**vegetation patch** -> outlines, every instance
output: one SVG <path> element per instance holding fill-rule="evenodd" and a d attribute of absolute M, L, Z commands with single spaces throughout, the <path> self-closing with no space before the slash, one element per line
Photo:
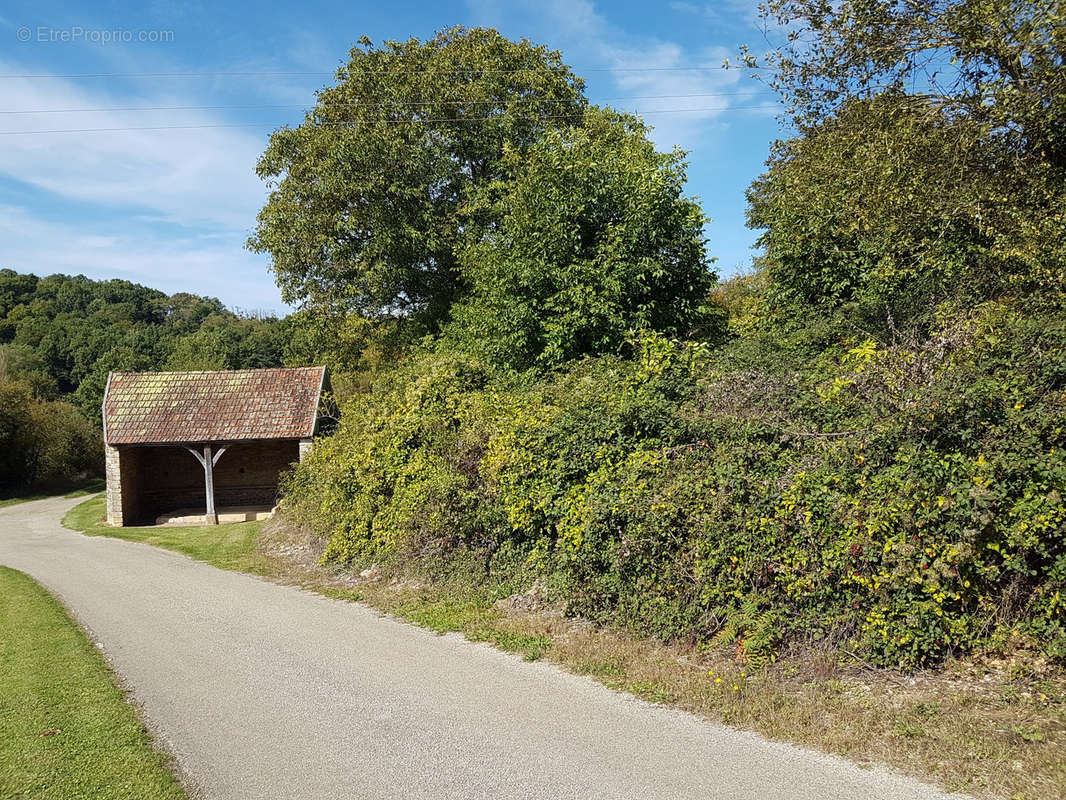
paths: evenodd
<path fill-rule="evenodd" d="M 749 220 L 764 250 L 749 275 L 717 282 L 697 201 L 684 195 L 685 156 L 657 153 L 641 120 L 587 103 L 583 83 L 553 51 L 485 29 L 450 28 L 427 41 L 361 42 L 304 125 L 275 133 L 258 167 L 273 188 L 249 245 L 270 254 L 283 292 L 317 321 L 324 354 L 351 376 L 340 425 L 290 476 L 284 487 L 290 516 L 326 541 L 323 557 L 339 567 L 390 566 L 417 580 L 464 563 L 475 587 L 543 583 L 569 613 L 667 642 L 730 649 L 748 666 L 766 665 L 804 647 L 878 667 L 917 671 L 1020 642 L 1061 664 L 1066 658 L 1066 118 L 1057 99 L 1066 95 L 1059 34 L 1066 20 L 1058 3 L 811 4 L 772 0 L 761 10 L 772 28 L 787 22 L 789 34 L 759 57 L 745 50 L 741 61 L 781 93 L 788 138 L 772 146 L 765 171 L 749 189 Z M 495 121 L 465 133 L 447 127 L 425 137 L 417 113 L 386 120 L 378 100 L 424 93 L 423 75 L 443 76 L 455 61 L 534 71 L 517 85 L 506 70 L 464 73 L 420 96 L 422 112 L 467 103 Z M 367 172 L 368 161 L 393 165 L 378 183 L 340 178 Z M 392 210 L 394 185 L 429 199 Z M 570 109 L 566 117 L 541 115 L 542 102 Z M 373 79 L 394 62 L 406 67 L 383 83 Z M 359 121 L 336 131 L 320 121 Z"/>
<path fill-rule="evenodd" d="M 25 574 L 0 566 L 0 797 L 52 800 L 182 800 L 187 796 L 170 770 L 167 757 L 155 749 L 148 733 L 119 691 L 103 658 L 55 599 Z"/>
<path fill-rule="evenodd" d="M 323 441 L 284 483 L 290 515 L 324 537 L 326 560 L 358 570 L 378 562 L 432 575 L 454 559 L 479 572 L 472 581 L 511 585 L 539 578 L 572 613 L 663 639 L 731 647 L 748 664 L 770 663 L 792 646 L 830 644 L 869 664 L 917 669 L 1023 636 L 1055 659 L 1066 653 L 1063 598 L 1066 465 L 1062 435 L 1066 398 L 1057 387 L 1066 345 L 1066 316 L 1048 309 L 1034 320 L 997 305 L 956 316 L 914 346 L 849 341 L 814 359 L 783 353 L 770 339 L 741 339 L 712 350 L 648 335 L 634 341 L 632 358 L 597 357 L 529 383 L 504 382 L 484 363 L 457 355 L 423 355 L 382 377 L 371 393 L 353 398 L 337 434 Z M 786 372 L 767 372 L 775 358 Z"/>

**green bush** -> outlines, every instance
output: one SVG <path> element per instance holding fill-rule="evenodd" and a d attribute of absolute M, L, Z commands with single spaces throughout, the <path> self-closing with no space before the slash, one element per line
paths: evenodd
<path fill-rule="evenodd" d="M 985 645 L 1004 631 L 1028 632 L 1057 657 L 1066 653 L 1066 528 L 1064 443 L 1066 318 L 1061 312 L 1034 318 L 1003 304 L 991 304 L 965 314 L 952 313 L 927 341 L 884 347 L 867 340 L 846 341 L 823 357 L 774 372 L 790 358 L 768 343 L 746 341 L 715 351 L 649 336 L 634 344 L 635 356 L 591 359 L 525 385 L 461 356 L 436 353 L 411 360 L 351 403 L 339 431 L 293 474 L 287 489 L 295 514 L 329 539 L 326 558 L 347 563 L 443 564 L 462 553 L 480 553 L 487 572 L 472 579 L 510 580 L 516 573 L 545 575 L 574 613 L 662 637 L 731 646 L 750 660 L 771 659 L 782 647 L 819 642 L 859 649 L 873 662 L 914 667 Z"/>
<path fill-rule="evenodd" d="M 462 542 L 484 547 L 483 524 L 479 518 L 486 508 L 478 499 L 479 436 L 474 433 L 479 424 L 492 424 L 480 411 L 490 412 L 491 398 L 483 393 L 488 379 L 485 367 L 456 357 L 425 356 L 388 375 L 368 394 L 355 397 L 344 410 L 344 422 L 333 437 L 322 440 L 301 467 L 289 476 L 284 488 L 298 518 L 329 539 L 326 558 L 349 562 L 382 559 L 394 553 L 428 553 L 453 547 Z"/>
<path fill-rule="evenodd" d="M 102 463 L 102 441 L 92 425 L 71 405 L 63 402 L 37 400 L 29 386 L 18 382 L 0 381 L 0 491 L 9 492 L 31 487 L 57 487 L 67 485 L 86 477 L 99 474 Z"/>
<path fill-rule="evenodd" d="M 704 216 L 697 202 L 683 194 L 687 168 L 682 153 L 659 154 L 648 139 L 646 126 L 630 116 L 594 109 L 586 114 L 580 127 L 546 133 L 540 141 L 523 151 L 508 147 L 501 162 L 505 175 L 479 193 L 482 210 L 500 221 L 488 231 L 467 235 L 459 259 L 470 295 L 457 303 L 444 336 L 468 352 L 479 353 L 489 362 L 519 369 L 553 367 L 583 356 L 616 352 L 630 329 L 637 327 L 680 336 L 696 330 L 712 338 L 721 320 L 705 302 L 714 277 L 705 249 Z"/>

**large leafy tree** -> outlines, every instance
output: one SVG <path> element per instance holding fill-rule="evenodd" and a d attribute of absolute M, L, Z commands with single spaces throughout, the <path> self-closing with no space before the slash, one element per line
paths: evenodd
<path fill-rule="evenodd" d="M 501 163 L 501 178 L 486 187 L 481 199 L 488 217 L 499 221 L 488 230 L 474 229 L 460 255 L 461 272 L 471 291 L 458 307 L 448 335 L 494 362 L 519 368 L 556 365 L 580 356 L 614 351 L 632 329 L 648 329 L 679 336 L 713 325 L 704 304 L 714 278 L 704 249 L 704 216 L 698 203 L 684 195 L 685 171 L 683 152 L 658 153 L 646 136 L 646 126 L 631 116 L 596 109 L 589 112 L 582 126 L 547 133 L 523 153 L 508 147 Z"/>
<path fill-rule="evenodd" d="M 1066 134 L 1061 123 L 1066 115 L 1066 77 L 1063 60 L 1066 55 L 1066 7 L 1061 0 L 771 0 L 762 7 L 762 15 L 788 33 L 786 42 L 766 53 L 763 65 L 772 69 L 771 84 L 783 92 L 793 119 L 802 127 L 816 124 L 839 109 L 850 99 L 893 91 L 1009 132 L 1019 148 L 1036 153 L 1061 168 L 1066 168 Z M 747 51 L 747 63 L 759 67 L 758 59 Z"/>
<path fill-rule="evenodd" d="M 769 67 L 770 82 L 781 91 L 797 136 L 774 147 L 767 172 L 750 191 L 752 225 L 763 229 L 772 296 L 817 307 L 856 303 L 868 316 L 892 322 L 927 320 L 943 300 L 966 304 L 1021 291 L 1061 292 L 1066 268 L 1066 64 L 1066 12 L 1060 0 L 906 0 L 842 0 L 773 0 L 765 11 L 789 31 L 788 41 L 762 61 L 749 54 L 750 65 Z"/>
<path fill-rule="evenodd" d="M 494 30 L 451 28 L 428 40 L 389 41 L 377 47 L 364 37 L 337 74 L 337 84 L 323 90 L 301 126 L 276 131 L 257 168 L 273 189 L 249 244 L 255 250 L 269 253 L 284 299 L 324 313 L 355 313 L 370 319 L 390 318 L 416 321 L 423 330 L 435 331 L 464 289 L 456 251 L 465 233 L 487 222 L 467 206 L 480 187 L 500 178 L 504 150 L 524 150 L 548 130 L 564 128 L 580 119 L 586 107 L 582 82 L 562 62 L 559 53 L 527 41 L 509 41 Z"/>

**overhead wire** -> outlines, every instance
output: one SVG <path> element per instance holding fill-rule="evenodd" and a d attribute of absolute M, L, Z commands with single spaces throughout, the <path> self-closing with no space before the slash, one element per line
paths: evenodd
<path fill-rule="evenodd" d="M 0 74 L 0 79 L 50 79 L 129 78 L 204 78 L 227 77 L 299 77 L 332 76 L 346 72 L 345 66 L 329 71 L 214 71 L 192 72 L 148 72 L 76 73 L 55 74 L 49 73 L 14 73 Z M 709 71 L 759 71 L 755 67 L 723 64 L 719 65 L 697 65 L 662 67 L 641 66 L 637 67 L 626 67 L 610 66 L 579 68 L 568 66 L 549 68 L 486 69 L 476 68 L 434 69 L 432 74 L 490 74 L 557 73 L 571 73 L 578 77 L 577 73 L 600 72 L 664 72 Z M 404 70 L 389 69 L 385 70 L 359 70 L 359 74 L 378 74 L 385 75 L 426 73 L 430 70 Z"/>
<path fill-rule="evenodd" d="M 245 110 L 307 108 L 307 103 L 295 104 L 235 104 L 168 106 L 139 106 L 92 108 L 30 109 L 0 110 L 0 115 L 76 113 L 114 113 L 198 110 Z M 428 105 L 447 106 L 480 105 L 502 105 L 506 106 L 526 104 L 534 105 L 574 103 L 573 99 L 522 99 L 501 103 L 491 100 L 391 101 L 379 103 L 330 103 L 330 107 L 374 108 L 391 107 L 408 107 Z M 626 96 L 599 98 L 597 102 L 605 102 L 621 100 L 632 101 L 668 99 L 688 99 L 712 97 L 730 97 L 735 96 L 754 97 L 768 90 L 741 90 L 734 92 L 712 92 L 672 95 Z"/>
<path fill-rule="evenodd" d="M 65 79 L 96 78 L 177 78 L 315 76 L 345 74 L 345 68 L 332 71 L 247 71 L 80 73 L 52 74 L 0 74 L 0 80 L 48 78 Z M 40 114 L 94 113 L 130 113 L 172 111 L 205 111 L 307 108 L 306 104 L 218 104 L 197 106 L 133 106 L 114 108 L 1 109 L 0 115 L 7 117 Z M 277 125 L 277 121 L 212 123 L 70 128 L 0 131 L 0 136 L 72 133 L 104 133 L 246 127 Z M 503 105 L 507 107 L 526 104 L 569 103 L 571 99 L 530 101 L 521 99 L 501 104 L 491 101 L 394 101 L 372 104 L 357 103 L 333 104 L 333 107 L 372 108 L 401 108 L 423 106 Z M 641 66 L 589 67 L 580 72 L 673 72 L 748 69 L 744 67 L 724 64 L 659 67 Z M 413 122 L 428 124 L 491 121 L 499 116 L 460 116 L 434 119 L 358 120 L 335 123 L 310 123 L 325 126 L 350 126 L 362 123 L 387 124 L 409 124 Z M 572 71 L 570 66 L 555 68 L 533 68 L 499 69 L 464 68 L 433 70 L 434 74 L 516 74 Z M 750 91 L 740 90 L 735 92 L 719 92 L 610 98 L 627 101 L 741 96 L 747 99 L 756 99 L 763 90 Z M 727 106 L 708 108 L 682 108 L 631 110 L 634 114 L 691 113 L 760 110 L 770 107 L 767 103 L 754 106 Z M 421 74 L 428 70 L 361 70 L 359 74 Z M 583 115 L 539 115 L 531 121 L 579 118 Z"/>
<path fill-rule="evenodd" d="M 205 129 L 268 126 L 278 126 L 277 121 L 259 121 L 255 122 L 205 124 L 86 128 L 49 129 L 43 130 L 0 131 L 0 136 L 11 135 L 37 135 L 63 133 L 90 133 Z M 500 115 L 491 117 L 463 117 L 424 119 L 369 119 L 332 123 L 309 123 L 313 127 L 354 127 L 360 124 L 423 124 L 485 122 L 501 120 Z M 725 106 L 710 108 L 690 108 L 631 110 L 626 113 L 641 115 L 663 113 L 705 113 L 750 110 L 766 110 L 773 107 L 767 104 L 753 106 Z M 583 118 L 585 114 L 572 114 L 568 115 L 545 115 L 527 118 L 531 122 Z"/>

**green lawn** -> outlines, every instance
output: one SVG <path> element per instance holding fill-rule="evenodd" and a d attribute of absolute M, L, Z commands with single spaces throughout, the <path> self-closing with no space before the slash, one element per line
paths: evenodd
<path fill-rule="evenodd" d="M 181 526 L 111 527 L 103 524 L 106 512 L 105 497 L 101 495 L 80 504 L 69 511 L 63 519 L 64 527 L 91 535 L 105 535 L 110 537 L 143 542 L 182 553 L 220 568 L 262 574 L 268 571 L 268 564 L 256 551 L 256 536 L 262 523 L 258 521 L 210 526 Z"/>
<path fill-rule="evenodd" d="M 134 711 L 116 687 L 107 664 L 83 632 L 70 619 L 60 604 L 44 589 L 23 573 L 0 566 L 0 797 L 13 799 L 76 800 L 183 800 L 187 796 L 168 767 L 168 758 L 156 750 Z"/>
<path fill-rule="evenodd" d="M 54 493 L 46 493 L 36 492 L 36 493 L 25 495 L 13 495 L 0 497 L 0 508 L 34 500 L 45 499 L 49 497 L 58 496 Z M 75 489 L 64 495 L 66 498 L 74 498 L 88 495 L 101 491 L 104 487 L 104 483 L 102 479 L 96 479 L 87 483 L 83 486 Z"/>

